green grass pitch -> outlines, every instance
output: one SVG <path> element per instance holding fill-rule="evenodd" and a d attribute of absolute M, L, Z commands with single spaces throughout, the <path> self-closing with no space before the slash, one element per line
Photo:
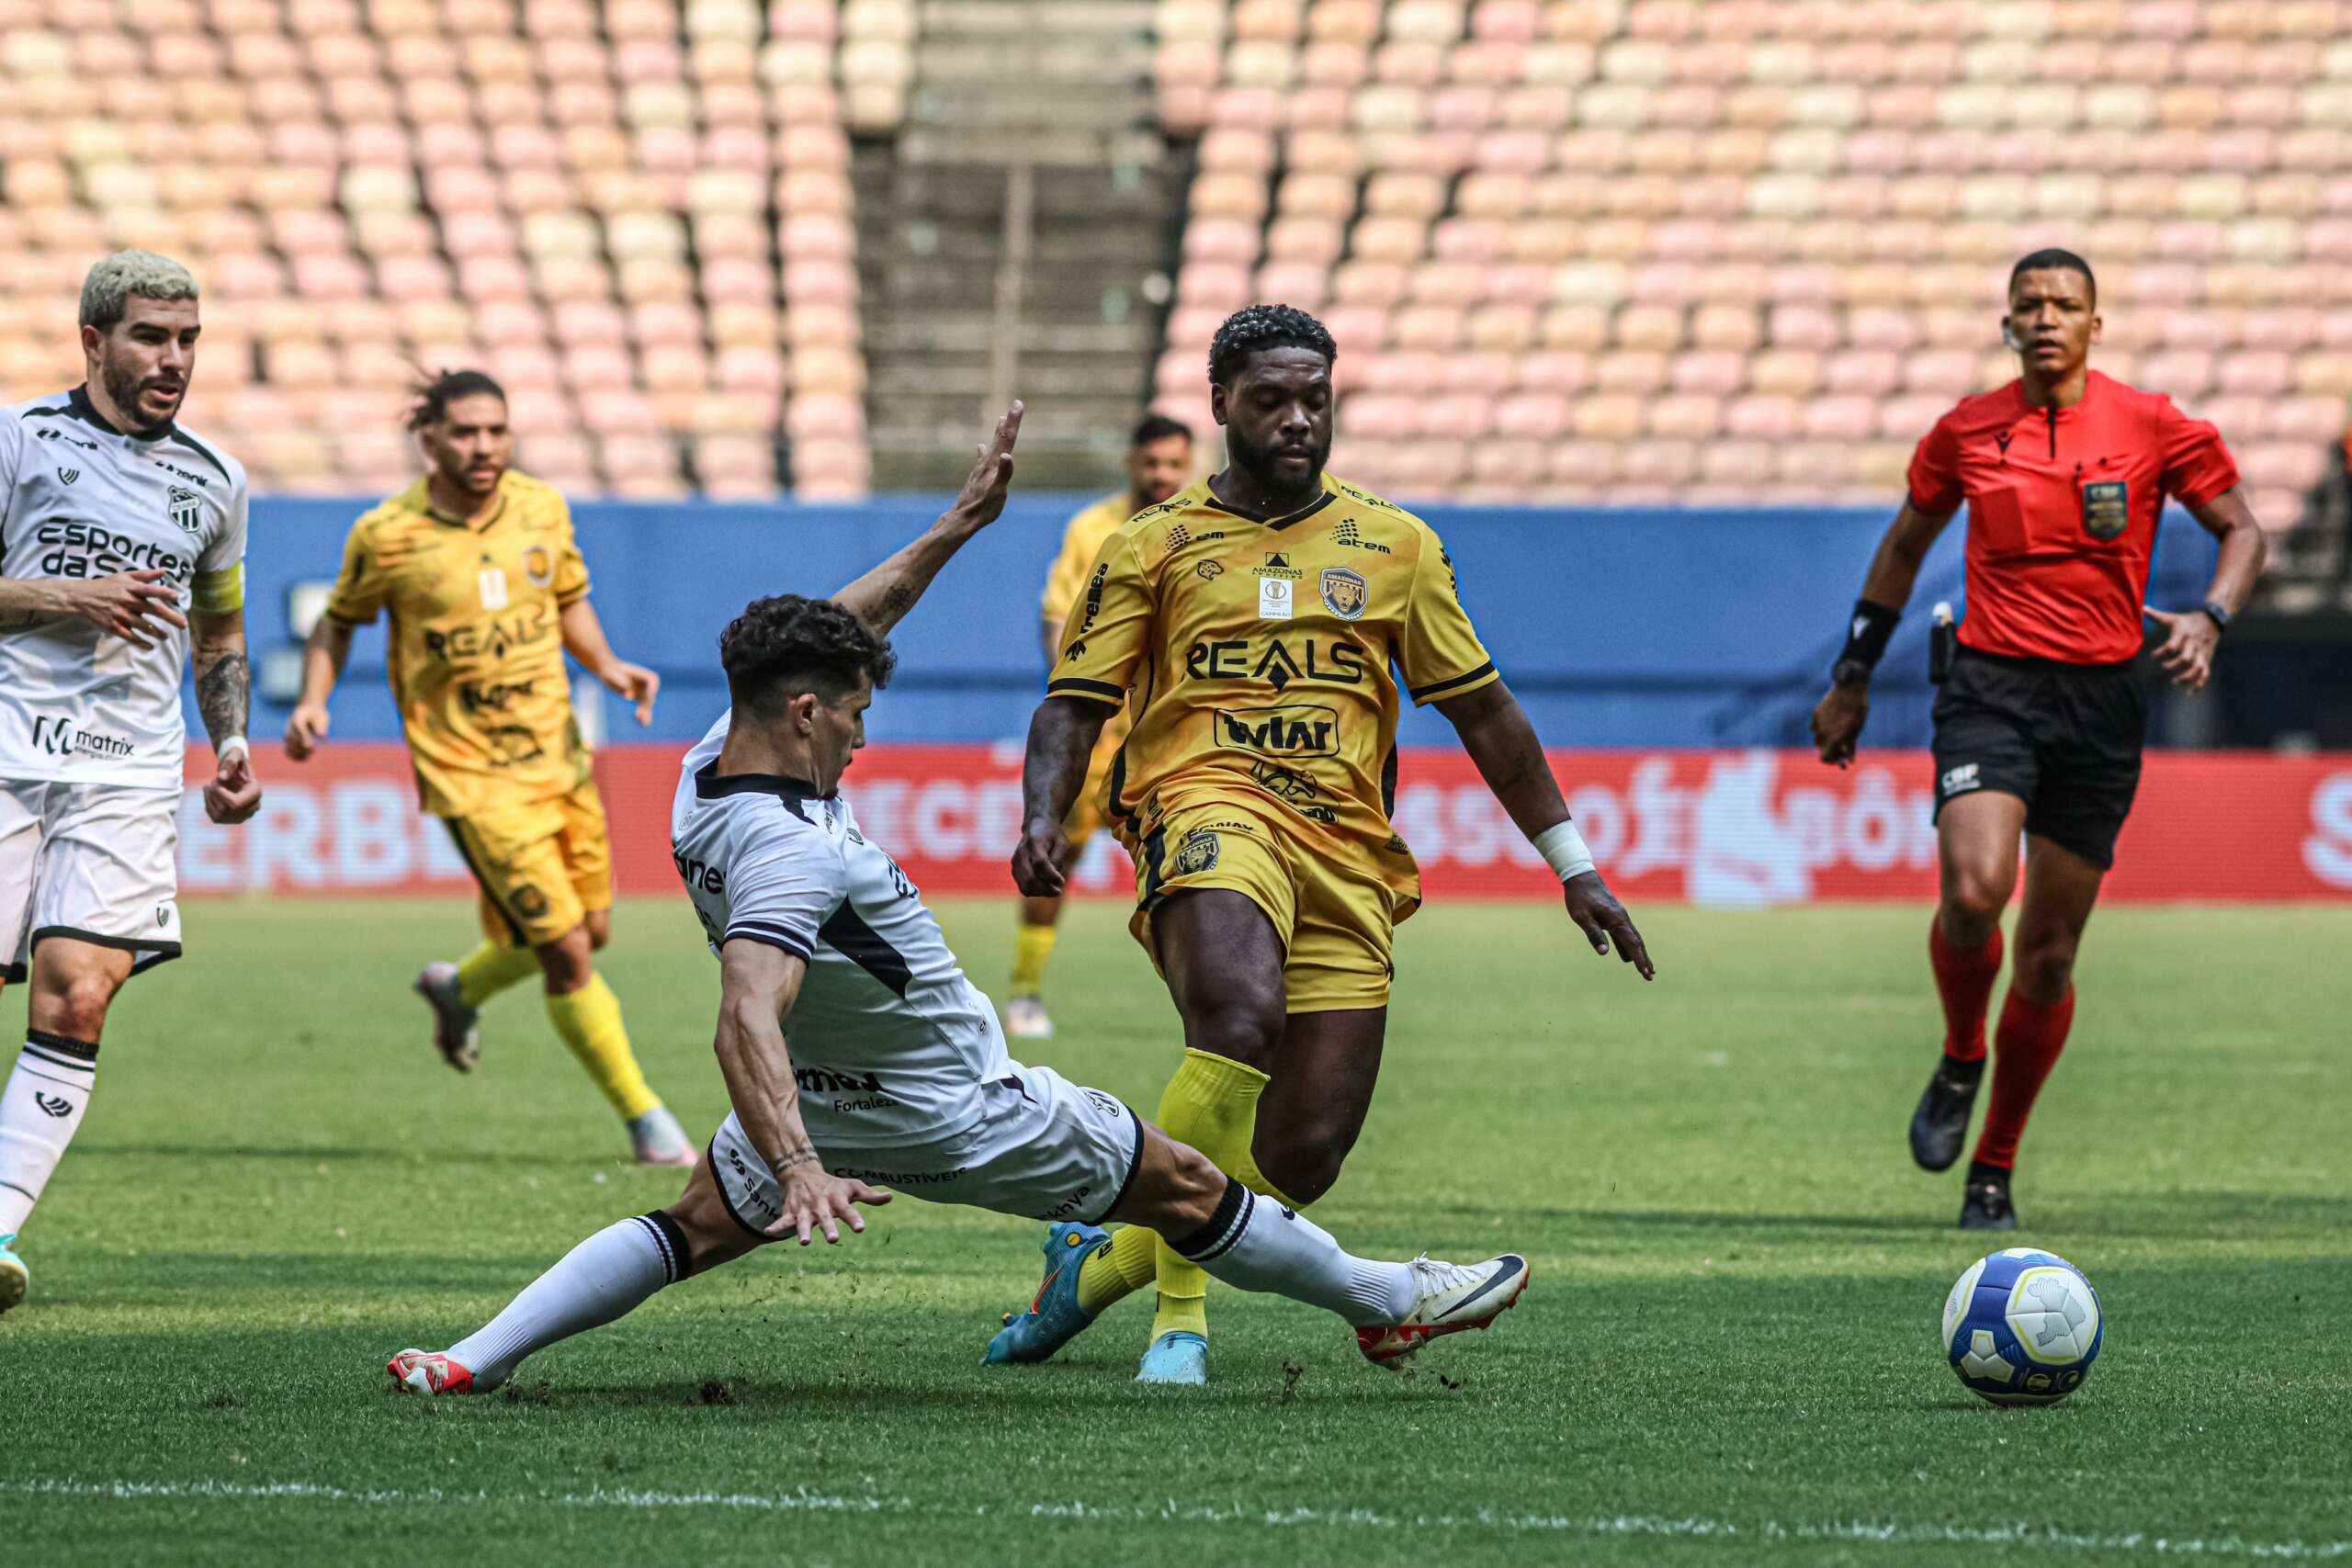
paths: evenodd
<path fill-rule="evenodd" d="M 277 901 L 196 906 L 187 959 L 131 984 L 110 1023 L 95 1110 L 25 1239 L 35 1293 L 0 1323 L 0 1560 L 12 1563 L 663 1562 L 857 1565 L 1658 1562 L 1998 1562 L 2030 1543 L 2075 1560 L 2352 1556 L 2352 1072 L 2343 1013 L 2352 909 L 2103 911 L 2088 933 L 2075 1038 L 2025 1145 L 2021 1236 L 2084 1267 L 2110 1314 L 2105 1354 L 2081 1393 L 2054 1409 L 1995 1410 L 1959 1387 L 1934 1344 L 1943 1292 L 1981 1247 L 1953 1228 L 1959 1185 L 1910 1168 L 1903 1132 L 1938 1034 L 1920 908 L 1641 912 L 1662 973 L 1653 987 L 1582 951 L 1555 908 L 1436 907 L 1403 930 L 1389 1055 L 1370 1129 L 1320 1219 L 1359 1251 L 1532 1255 L 1534 1285 L 1493 1334 L 1445 1340 L 1404 1376 L 1363 1365 L 1342 1328 L 1304 1307 L 1218 1291 L 1206 1392 L 1141 1390 L 1130 1381 L 1148 1308 L 1131 1300 L 1046 1368 L 983 1371 L 978 1357 L 999 1315 L 1035 1288 L 1041 1226 L 902 1199 L 837 1251 L 773 1248 L 529 1362 L 512 1393 L 430 1404 L 386 1392 L 388 1352 L 451 1341 L 590 1230 L 671 1200 L 677 1177 L 628 1167 L 621 1131 L 548 1032 L 531 991 L 492 1004 L 481 1073 L 460 1079 L 426 1045 L 410 975 L 471 938 L 469 907 Z M 1173 1014 L 1112 906 L 1076 909 L 1050 979 L 1061 1037 L 1033 1055 L 1149 1109 L 1175 1058 Z M 650 1075 L 699 1137 L 725 1110 L 708 1043 L 717 975 L 677 899 L 628 903 L 605 962 Z M 955 903 L 944 915 L 977 981 L 998 985 L 1011 943 L 1008 904 Z"/>

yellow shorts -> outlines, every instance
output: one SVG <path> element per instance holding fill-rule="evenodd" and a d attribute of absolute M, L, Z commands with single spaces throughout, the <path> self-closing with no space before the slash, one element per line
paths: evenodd
<path fill-rule="evenodd" d="M 1136 854 L 1138 905 L 1130 931 L 1158 963 L 1150 929 L 1151 911 L 1170 894 L 1189 889 L 1221 888 L 1242 893 L 1264 910 L 1283 944 L 1286 1011 L 1296 1013 L 1385 1007 L 1389 998 L 1396 897 L 1379 880 L 1343 864 L 1272 816 L 1234 802 L 1203 802 L 1170 809 L 1143 837 Z"/>
<path fill-rule="evenodd" d="M 481 888 L 481 925 L 492 942 L 505 947 L 537 947 L 561 939 L 582 924 L 590 912 L 608 909 L 613 902 L 610 845 L 604 810 L 594 781 L 584 781 L 569 795 L 444 819 Z"/>

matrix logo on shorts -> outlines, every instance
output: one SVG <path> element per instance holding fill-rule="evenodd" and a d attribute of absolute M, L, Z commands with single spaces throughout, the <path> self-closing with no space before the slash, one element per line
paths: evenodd
<path fill-rule="evenodd" d="M 1319 705 L 1215 711 L 1214 723 L 1218 746 L 1272 756 L 1329 756 L 1338 754 L 1337 711 Z"/>
<path fill-rule="evenodd" d="M 1940 784 L 1942 795 L 1949 796 L 1980 788 L 1979 772 L 1980 764 L 1972 762 L 1948 770 L 1941 775 Z"/>

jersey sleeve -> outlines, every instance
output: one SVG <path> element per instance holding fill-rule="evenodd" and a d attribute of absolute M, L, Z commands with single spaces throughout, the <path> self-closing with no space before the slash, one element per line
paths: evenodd
<path fill-rule="evenodd" d="M 2215 424 L 2188 417 L 2165 399 L 2159 434 L 2162 448 L 2161 490 L 2188 506 L 2201 505 L 2237 485 L 2241 475 Z"/>
<path fill-rule="evenodd" d="M 1948 515 L 1958 508 L 1964 497 L 1960 476 L 1960 452 L 1958 437 L 1948 415 L 1936 423 L 1916 447 L 1907 474 L 1909 500 L 1917 510 L 1933 515 Z"/>
<path fill-rule="evenodd" d="M 1133 538 L 1123 529 L 1107 539 L 1087 575 L 1083 591 L 1067 613 L 1061 638 L 1062 652 L 1048 682 L 1047 695 L 1075 696 L 1122 706 L 1144 655 L 1153 625 L 1155 606 Z"/>
<path fill-rule="evenodd" d="M 1429 534 L 1408 592 L 1405 626 L 1396 659 L 1407 687 L 1416 705 L 1473 691 L 1499 678 L 1498 671 L 1460 601 L 1456 569 L 1434 532 Z"/>
<path fill-rule="evenodd" d="M 1064 624 L 1085 582 L 1093 556 L 1087 550 L 1080 524 L 1081 516 L 1072 518 L 1050 570 L 1041 599 L 1041 619 L 1058 626 Z"/>
<path fill-rule="evenodd" d="M 0 536 L 4 536 L 9 523 L 22 457 L 24 439 L 20 420 L 12 414 L 0 414 Z"/>
<path fill-rule="evenodd" d="M 368 546 L 371 529 L 365 521 L 355 525 L 346 538 L 341 569 L 323 612 L 332 618 L 349 626 L 371 623 L 382 610 L 388 597 L 388 583 Z"/>
<path fill-rule="evenodd" d="M 847 897 L 847 870 L 837 846 L 814 832 L 804 830 L 787 835 L 782 847 L 728 871 L 729 921 L 718 945 L 739 939 L 762 942 L 807 960 L 812 955 L 820 929 Z"/>
<path fill-rule="evenodd" d="M 243 561 L 247 547 L 249 503 L 247 484 L 241 478 L 232 488 L 221 529 L 198 558 L 190 599 L 196 608 L 209 615 L 223 615 L 243 609 L 244 582 Z"/>
<path fill-rule="evenodd" d="M 559 554 L 552 588 L 560 605 L 568 606 L 591 592 L 591 580 L 584 558 L 579 547 L 568 503 L 559 494 L 551 499 L 560 524 Z"/>

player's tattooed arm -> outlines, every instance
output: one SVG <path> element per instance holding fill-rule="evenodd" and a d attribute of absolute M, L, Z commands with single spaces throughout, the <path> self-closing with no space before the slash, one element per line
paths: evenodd
<path fill-rule="evenodd" d="M 938 573 L 969 538 L 1002 513 L 1014 468 L 1012 454 L 1024 407 L 1016 400 L 998 423 L 990 441 L 978 446 L 974 464 L 955 502 L 921 536 L 836 593 L 833 600 L 856 615 L 876 637 L 885 636 L 918 602 Z"/>
<path fill-rule="evenodd" d="M 1056 695 L 1042 702 L 1032 719 L 1023 767 L 1023 834 L 1012 859 L 1012 876 L 1023 894 L 1033 897 L 1056 897 L 1062 891 L 1061 864 L 1068 841 L 1060 827 L 1084 782 L 1096 741 L 1115 707 L 1096 700 Z"/>
<path fill-rule="evenodd" d="M 254 772 L 244 733 L 250 708 L 250 674 L 242 608 L 217 612 L 197 611 L 191 617 L 192 657 L 198 708 L 218 755 L 215 776 L 204 788 L 207 815 L 216 823 L 232 824 L 248 820 L 258 809 L 263 793 Z"/>
<path fill-rule="evenodd" d="M 830 1244 L 839 1242 L 839 1223 L 845 1220 L 854 1233 L 865 1229 L 857 1205 L 886 1203 L 890 1196 L 854 1180 L 828 1174 L 800 1116 L 798 1087 L 783 1026 L 806 975 L 806 960 L 763 942 L 736 937 L 722 945 L 722 996 L 715 1047 L 737 1119 L 777 1180 L 783 1211 L 764 1234 L 777 1240 L 793 1235 L 806 1247 L 820 1231 Z"/>

